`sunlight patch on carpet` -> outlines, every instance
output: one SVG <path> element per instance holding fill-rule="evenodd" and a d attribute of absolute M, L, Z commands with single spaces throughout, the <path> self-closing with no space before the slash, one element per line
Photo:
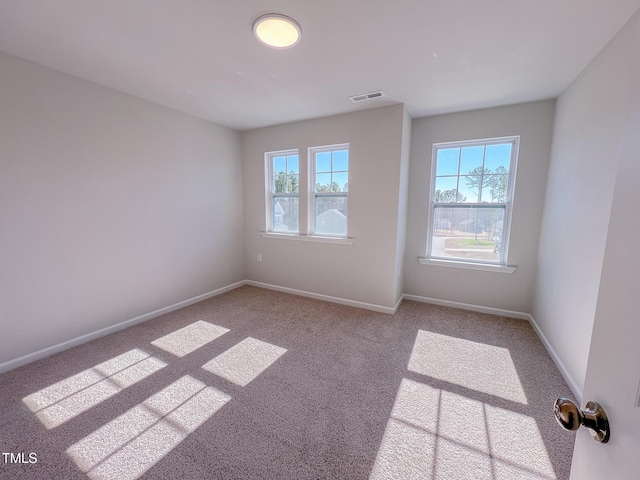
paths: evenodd
<path fill-rule="evenodd" d="M 439 413 L 438 434 L 456 444 L 486 455 L 490 455 L 490 448 L 489 435 L 487 429 L 487 421 L 484 411 L 485 406 L 482 402 L 445 390 L 441 390 L 441 405 Z"/>
<path fill-rule="evenodd" d="M 164 362 L 139 349 L 135 349 L 65 379 L 24 398 L 23 401 L 48 429 L 56 427 L 112 397 L 124 389 L 140 381 L 166 366 Z"/>
<path fill-rule="evenodd" d="M 151 344 L 177 356 L 182 357 L 194 351 L 221 336 L 230 330 L 204 321 L 198 321 L 192 324 L 168 334 L 158 339 L 151 342 Z"/>
<path fill-rule="evenodd" d="M 186 374 L 178 380 L 70 447 L 67 452 L 79 468 L 92 479 L 136 479 L 154 465 L 228 402 L 232 398 L 218 390 L 203 383 Z"/>
<path fill-rule="evenodd" d="M 435 435 L 397 420 L 391 418 L 387 425 L 381 445 L 370 478 L 371 480 L 402 479 L 429 479 L 434 466 L 436 439 Z"/>
<path fill-rule="evenodd" d="M 248 337 L 202 366 L 202 368 L 223 378 L 239 386 L 246 386 L 257 377 L 288 350 L 263 341 Z"/>
<path fill-rule="evenodd" d="M 525 471 L 535 473 L 541 478 L 555 478 L 554 471 L 543 440 L 536 421 L 529 416 L 487 404 L 485 406 L 488 430 L 491 446 L 491 450 L 495 458 L 503 461 L 501 470 L 508 471 Z M 513 478 L 505 474 L 501 478 Z"/>
<path fill-rule="evenodd" d="M 481 401 L 404 378 L 401 384 L 369 479 L 410 479 L 465 478 L 481 480 L 520 478 L 547 480 L 556 479 L 547 451 L 534 419 L 525 415 L 489 405 Z"/>
<path fill-rule="evenodd" d="M 408 370 L 474 390 L 523 404 L 527 405 L 527 399 L 514 364 L 508 349 L 426 331 L 419 330 L 414 345 L 408 366 Z"/>
<path fill-rule="evenodd" d="M 429 386 L 403 378 L 376 459 L 370 479 L 424 479 L 426 474 L 431 475 L 434 467 L 437 424 L 440 399 L 440 391 Z"/>

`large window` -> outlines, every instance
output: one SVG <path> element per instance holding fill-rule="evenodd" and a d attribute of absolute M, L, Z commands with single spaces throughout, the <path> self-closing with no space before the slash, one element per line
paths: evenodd
<path fill-rule="evenodd" d="M 285 233 L 299 233 L 299 182 L 300 178 L 299 169 L 299 157 L 297 149 L 287 151 L 271 152 L 266 154 L 267 166 L 267 191 L 269 192 L 267 204 L 267 231 Z"/>
<path fill-rule="evenodd" d="M 481 264 L 506 265 L 512 204 L 519 137 L 502 138 L 441 144 L 435 144 L 433 148 L 429 227 L 427 258 Z"/>
<path fill-rule="evenodd" d="M 325 147 L 310 148 L 311 176 L 311 184 L 309 204 L 310 208 L 310 234 L 314 235 L 347 237 L 347 222 L 348 214 L 347 209 L 349 173 L 349 146 L 345 144 Z"/>

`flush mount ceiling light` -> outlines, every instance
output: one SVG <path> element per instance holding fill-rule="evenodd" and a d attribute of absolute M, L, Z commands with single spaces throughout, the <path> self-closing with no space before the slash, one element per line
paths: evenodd
<path fill-rule="evenodd" d="M 280 14 L 271 13 L 261 16 L 254 22 L 253 29 L 254 34 L 259 41 L 268 46 L 275 48 L 289 48 L 299 43 L 301 36 L 301 29 L 299 24 L 291 18 Z"/>

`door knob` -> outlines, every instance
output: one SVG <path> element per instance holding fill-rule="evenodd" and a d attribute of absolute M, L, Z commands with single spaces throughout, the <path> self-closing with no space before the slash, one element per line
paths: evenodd
<path fill-rule="evenodd" d="M 608 443 L 610 436 L 610 431 L 608 419 L 604 410 L 598 403 L 591 401 L 588 402 L 584 410 L 580 410 L 578 406 L 572 400 L 565 398 L 560 398 L 556 400 L 554 407 L 555 418 L 562 428 L 572 431 L 577 429 L 582 425 L 590 429 L 593 437 L 597 442 L 604 443 Z"/>

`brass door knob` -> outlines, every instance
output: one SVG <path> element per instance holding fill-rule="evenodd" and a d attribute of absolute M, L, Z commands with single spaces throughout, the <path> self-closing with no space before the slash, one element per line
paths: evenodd
<path fill-rule="evenodd" d="M 556 400 L 554 407 L 555 418 L 562 428 L 572 431 L 576 430 L 582 425 L 590 429 L 595 440 L 601 443 L 607 443 L 610 437 L 610 431 L 608 419 L 604 410 L 598 403 L 591 401 L 587 403 L 584 410 L 580 410 L 578 406 L 572 400 L 565 398 L 560 398 Z"/>

